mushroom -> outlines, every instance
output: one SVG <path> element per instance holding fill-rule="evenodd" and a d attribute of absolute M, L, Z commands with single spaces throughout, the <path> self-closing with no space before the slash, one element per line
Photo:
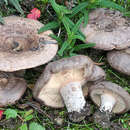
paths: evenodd
<path fill-rule="evenodd" d="M 107 57 L 107 59 L 109 63 L 111 66 L 112 67 L 118 71 L 127 75 L 130 75 L 130 48 L 127 49 L 119 51 L 116 51 L 108 52 Z"/>
<path fill-rule="evenodd" d="M 43 24 L 36 20 L 29 19 L 15 16 L 4 17 L 5 24 L 0 26 L 0 71 L 11 72 L 22 70 L 39 66 L 48 62 L 55 56 L 58 48 L 57 41 L 53 40 L 49 35 L 53 32 L 49 30 L 39 34 L 37 30 L 41 28 L 43 25 Z"/>
<path fill-rule="evenodd" d="M 49 35 L 52 34 L 52 31 L 47 31 L 40 34 L 38 34 L 38 29 L 40 29 L 43 25 L 43 24 L 36 20 L 29 19 L 15 16 L 11 16 L 7 17 L 4 17 L 5 24 L 0 26 L 0 73 L 5 72 L 8 76 L 9 74 L 9 80 L 7 85 L 3 85 L 7 82 L 6 80 L 8 79 L 2 79 L 0 80 L 1 84 L 1 86 L 4 86 L 4 90 L 3 87 L 0 92 L 2 96 L 0 102 L 2 102 L 3 106 L 10 103 L 12 104 L 22 96 L 25 89 L 26 88 L 25 81 L 22 79 L 14 77 L 23 75 L 25 69 L 32 68 L 38 66 L 39 66 L 48 62 L 55 56 L 58 48 L 57 41 L 53 40 Z"/>
<path fill-rule="evenodd" d="M 94 68 L 99 69 L 98 67 L 95 67 L 94 63 L 89 57 L 81 55 L 77 56 L 74 56 L 70 58 L 65 58 L 48 64 L 45 69 L 44 71 L 36 83 L 35 88 L 34 86 L 33 94 L 34 98 L 40 101 L 46 105 L 51 107 L 58 108 L 64 107 L 64 102 L 66 106 L 69 113 L 69 119 L 73 121 L 74 122 L 78 122 L 84 119 L 86 115 L 86 102 L 84 96 L 87 96 L 88 90 L 86 86 L 83 90 L 84 94 L 83 96 L 82 87 L 87 81 L 92 80 L 92 76 L 94 78 L 93 74 L 95 74 L 95 72 L 93 72 Z M 101 79 L 102 77 L 103 76 L 100 77 L 99 73 L 98 75 Z M 100 75 L 104 76 L 104 73 Z M 96 79 L 96 75 L 95 77 L 94 81 Z"/>
<path fill-rule="evenodd" d="M 81 30 L 86 37 L 86 43 L 95 43 L 97 44 L 93 47 L 95 48 L 105 50 L 110 50 L 115 49 L 119 50 L 127 48 L 130 46 L 130 23 L 128 19 L 124 18 L 122 14 L 118 11 L 107 9 L 101 8 L 99 8 L 95 10 L 91 12 L 90 12 L 89 16 L 89 20 L 87 25 L 86 26 L 85 28 L 83 24 L 81 26 Z"/>
<path fill-rule="evenodd" d="M 95 123 L 99 123 L 103 128 L 107 128 L 111 126 L 110 120 L 113 114 L 117 114 L 124 113 L 130 110 L 130 96 L 128 92 L 123 89 L 123 88 L 116 84 L 109 81 L 103 81 L 89 87 L 89 93 L 92 100 L 99 108 L 100 109 L 96 111 L 93 117 Z"/>
<path fill-rule="evenodd" d="M 7 75 L 7 73 L 0 72 L 0 107 L 4 107 L 8 105 L 14 104 L 17 100 L 19 100 L 24 93 L 26 89 L 27 86 L 25 80 L 21 78 L 17 78 L 11 75 Z"/>
<path fill-rule="evenodd" d="M 94 85 L 89 88 L 90 96 L 92 100 L 96 105 L 100 107 L 101 108 L 99 108 L 101 112 L 114 113 L 118 114 L 123 113 L 129 110 L 130 110 L 130 97 L 129 93 L 124 90 L 123 88 L 118 85 L 114 83 L 112 83 L 108 81 L 104 81 L 100 82 Z"/>

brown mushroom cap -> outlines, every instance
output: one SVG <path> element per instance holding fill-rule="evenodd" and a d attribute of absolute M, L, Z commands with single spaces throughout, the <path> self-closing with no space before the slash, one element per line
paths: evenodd
<path fill-rule="evenodd" d="M 92 43 L 96 43 L 95 47 L 94 48 L 105 50 L 120 49 L 128 48 L 130 45 L 130 23 L 127 19 L 123 18 L 121 13 L 118 11 L 108 9 L 100 8 L 91 12 L 89 16 L 89 20 L 87 26 L 85 27 L 81 26 L 81 30 L 84 34 L 86 37 L 86 42 Z"/>
<path fill-rule="evenodd" d="M 108 81 L 105 81 L 101 82 L 97 83 L 99 84 L 93 85 L 89 88 L 90 96 L 93 102 L 98 106 L 100 106 L 101 102 L 100 97 L 101 95 L 107 93 L 113 96 L 114 98 L 115 96 L 116 102 L 116 103 L 114 107 L 113 108 L 112 112 L 115 113 L 123 113 L 129 110 L 130 110 L 130 96 L 128 92 L 127 92 L 121 87 L 114 83 L 112 83 Z"/>
<path fill-rule="evenodd" d="M 89 79 L 90 75 L 92 74 L 93 62 L 90 58 L 86 56 L 81 55 L 79 56 L 74 56 L 70 58 L 65 58 L 48 64 L 45 69 L 43 74 L 41 75 L 36 84 L 33 91 L 33 95 L 37 100 L 41 100 L 42 99 L 47 106 L 50 106 L 55 108 L 59 108 L 64 107 L 64 104 L 62 98 L 60 94 L 60 88 L 66 85 L 67 83 L 72 82 L 81 82 L 82 86 L 86 81 L 85 80 Z"/>
<path fill-rule="evenodd" d="M 105 79 L 106 77 L 106 75 L 103 69 L 100 67 L 96 65 L 93 66 L 93 70 L 92 74 L 89 79 L 89 83 L 88 81 L 87 83 L 83 85 L 82 90 L 83 88 L 83 94 L 86 98 L 87 96 L 89 91 L 88 88 L 92 86 L 92 85 L 101 81 Z"/>
<path fill-rule="evenodd" d="M 36 20 L 29 19 L 15 16 L 4 17 L 5 24 L 0 26 L 0 71 L 12 72 L 15 71 L 30 68 L 38 66 L 46 63 L 52 59 L 56 54 L 58 47 L 57 42 L 48 36 L 53 32 L 49 30 L 40 34 L 39 35 L 37 30 L 41 28 L 43 25 L 43 24 Z"/>
<path fill-rule="evenodd" d="M 128 48 L 128 49 L 120 51 L 116 51 L 108 52 L 107 57 L 107 59 L 109 63 L 111 66 L 112 67 L 122 73 L 127 74 L 125 75 L 130 75 L 130 48 Z"/>
<path fill-rule="evenodd" d="M 24 80 L 21 78 L 17 78 L 10 75 L 6 75 L 2 73 L 0 73 L 0 107 L 2 107 L 13 104 L 21 98 L 21 97 L 24 93 L 26 89 L 26 84 L 25 80 Z"/>
<path fill-rule="evenodd" d="M 96 65 L 94 65 L 93 70 L 93 72 L 90 78 L 89 77 L 89 81 L 96 81 L 105 79 L 106 75 L 103 69 L 100 67 Z"/>

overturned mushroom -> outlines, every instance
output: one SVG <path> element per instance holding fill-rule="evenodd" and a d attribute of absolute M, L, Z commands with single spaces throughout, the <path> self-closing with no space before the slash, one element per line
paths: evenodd
<path fill-rule="evenodd" d="M 100 111 L 111 112 L 119 114 L 117 113 L 123 113 L 129 110 L 130 108 L 130 96 L 128 92 L 127 92 L 121 87 L 114 83 L 112 83 L 108 81 L 102 81 L 104 82 L 99 82 L 98 84 L 91 86 L 89 92 L 90 90 L 90 96 L 93 101 L 96 105 L 100 106 Z"/>
<path fill-rule="evenodd" d="M 33 91 L 33 96 L 38 100 L 43 102 L 47 105 L 55 108 L 59 108 L 64 107 L 64 104 L 65 103 L 66 106 L 69 113 L 70 113 L 69 116 L 70 120 L 76 122 L 80 121 L 84 119 L 86 114 L 86 107 L 85 109 L 86 102 L 83 95 L 82 88 L 82 86 L 88 81 L 93 79 L 90 78 L 95 76 L 93 76 L 93 72 L 95 65 L 94 65 L 92 60 L 86 56 L 81 55 L 79 56 L 74 56 L 70 58 L 65 58 L 48 64 L 45 69 L 43 74 L 41 75 L 36 84 Z M 83 90 L 85 93 L 86 96 L 88 91 L 85 87 Z M 98 70 L 98 67 L 95 68 Z M 64 102 L 63 104 L 63 99 L 64 101 Z"/>
<path fill-rule="evenodd" d="M 27 86 L 26 87 L 26 83 L 25 80 L 21 79 L 22 78 L 17 78 L 12 75 L 9 75 L 5 73 L 1 72 L 0 73 L 0 107 L 2 107 L 13 104 L 20 99 L 22 95 L 23 95 L 25 91 Z"/>
<path fill-rule="evenodd" d="M 127 49 L 119 51 L 116 51 L 108 52 L 107 57 L 107 59 L 109 63 L 111 66 L 112 67 L 118 71 L 127 75 L 130 75 L 130 48 Z"/>
<path fill-rule="evenodd" d="M 106 116 L 110 115 L 111 117 L 111 113 L 113 113 L 118 114 L 123 113 L 129 110 L 130 110 L 130 96 L 128 92 L 127 92 L 121 87 L 114 83 L 112 83 L 108 81 L 102 81 L 104 82 L 100 82 L 95 85 L 93 85 L 89 88 L 90 96 L 92 100 L 96 105 L 100 107 L 99 110 L 102 112 L 106 113 Z M 105 117 L 105 114 L 104 115 Z"/>
<path fill-rule="evenodd" d="M 52 59 L 56 54 L 58 47 L 55 40 L 48 36 L 53 33 L 52 32 L 51 30 L 47 31 L 40 34 L 38 34 L 38 29 L 40 29 L 43 25 L 43 24 L 36 20 L 29 19 L 15 16 L 4 17 L 5 24 L 0 26 L 0 71 L 2 71 L 11 72 L 35 67 L 46 63 Z"/>
<path fill-rule="evenodd" d="M 89 16 L 89 20 L 87 25 L 85 28 L 82 23 L 81 30 L 84 34 L 86 37 L 86 43 L 96 43 L 95 47 L 94 48 L 105 50 L 109 50 L 116 49 L 120 50 L 121 49 L 128 48 L 130 45 L 130 22 L 127 18 L 126 20 L 119 11 L 112 10 L 108 9 L 100 8 L 95 10 L 91 12 L 90 12 Z"/>

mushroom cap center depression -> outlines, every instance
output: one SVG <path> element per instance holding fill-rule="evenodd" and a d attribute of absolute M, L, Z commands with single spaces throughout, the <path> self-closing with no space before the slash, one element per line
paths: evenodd
<path fill-rule="evenodd" d="M 38 40 L 38 35 L 34 33 L 34 30 L 30 28 L 28 28 L 18 25 L 4 25 L 0 27 L 0 51 L 13 52 L 23 51 L 27 51 L 31 49 L 38 48 L 38 43 L 37 38 Z"/>
<path fill-rule="evenodd" d="M 45 85 L 41 90 L 41 91 L 38 98 L 42 100 L 47 105 L 53 107 L 58 107 L 58 104 L 63 104 L 62 98 L 60 94 L 60 88 L 61 88 L 71 82 L 80 82 L 84 80 L 84 68 L 76 69 L 74 68 L 72 69 L 61 71 L 57 73 L 52 74 L 49 81 Z"/>

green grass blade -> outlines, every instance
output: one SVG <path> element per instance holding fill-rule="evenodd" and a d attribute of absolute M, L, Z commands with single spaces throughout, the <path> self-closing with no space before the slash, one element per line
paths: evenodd
<path fill-rule="evenodd" d="M 95 43 L 89 43 L 87 44 L 83 44 L 77 45 L 74 47 L 74 51 L 79 51 L 79 50 L 88 48 L 96 46 L 95 45 Z"/>
<path fill-rule="evenodd" d="M 118 10 L 122 12 L 125 12 L 127 10 L 121 6 L 120 5 L 108 0 L 98 0 L 100 1 L 99 4 L 99 5 L 103 7 L 112 8 Z"/>
<path fill-rule="evenodd" d="M 81 17 L 76 24 L 72 30 L 73 34 L 74 34 L 79 30 L 80 26 L 83 21 L 83 19 L 85 18 Z"/>
<path fill-rule="evenodd" d="M 56 0 L 49 0 L 53 8 L 58 15 L 65 14 L 70 14 L 72 12 L 69 10 L 65 7 L 61 5 L 59 5 L 54 1 Z"/>
<path fill-rule="evenodd" d="M 70 20 L 67 16 L 66 19 L 67 23 L 68 22 L 70 29 L 73 29 L 75 25 L 72 20 Z M 77 35 L 80 35 L 85 38 L 85 35 L 79 30 L 77 33 Z"/>
<path fill-rule="evenodd" d="M 17 10 L 19 12 L 22 14 L 24 14 L 24 12 L 21 7 L 18 0 L 9 0 L 9 1 Z"/>
<path fill-rule="evenodd" d="M 74 40 L 74 39 L 78 39 L 84 42 L 85 42 L 85 38 L 80 35 L 75 35 L 71 38 Z"/>
<path fill-rule="evenodd" d="M 69 56 L 72 57 L 73 56 L 77 56 L 78 54 L 71 52 L 70 51 Z"/>
<path fill-rule="evenodd" d="M 126 12 L 125 11 L 124 16 L 130 17 L 130 11 Z"/>
<path fill-rule="evenodd" d="M 64 17 L 66 18 L 64 18 L 67 23 L 68 23 L 70 29 L 71 27 L 71 30 L 74 26 L 75 25 L 72 20 L 65 16 Z"/>
<path fill-rule="evenodd" d="M 60 10 L 58 4 L 54 1 L 56 0 L 50 0 L 48 1 L 52 4 L 51 5 L 55 11 L 56 13 L 60 13 Z"/>
<path fill-rule="evenodd" d="M 52 21 L 54 22 L 51 22 L 45 25 L 38 30 L 38 33 L 40 33 L 44 32 L 48 30 L 54 29 L 58 27 L 59 27 L 59 23 L 56 21 Z"/>
<path fill-rule="evenodd" d="M 58 51 L 58 54 L 61 56 L 63 56 L 63 54 L 65 50 L 68 46 L 69 45 L 67 41 L 65 41 L 62 45 L 61 49 Z"/>
<path fill-rule="evenodd" d="M 63 42 L 60 37 L 55 36 L 57 35 L 51 34 L 49 36 L 57 41 L 60 46 L 62 42 L 63 44 Z"/>
<path fill-rule="evenodd" d="M 84 22 L 83 27 L 86 27 L 87 23 L 88 25 L 89 14 L 87 10 L 85 8 L 82 12 L 84 13 Z"/>
<path fill-rule="evenodd" d="M 68 17 L 73 17 L 74 16 L 81 11 L 88 6 L 88 2 L 83 2 L 77 6 L 76 7 L 72 9 L 72 14 Z"/>
<path fill-rule="evenodd" d="M 68 35 L 71 34 L 70 28 L 69 24 L 66 19 L 68 17 L 64 16 L 62 19 L 62 22 L 66 30 Z"/>

